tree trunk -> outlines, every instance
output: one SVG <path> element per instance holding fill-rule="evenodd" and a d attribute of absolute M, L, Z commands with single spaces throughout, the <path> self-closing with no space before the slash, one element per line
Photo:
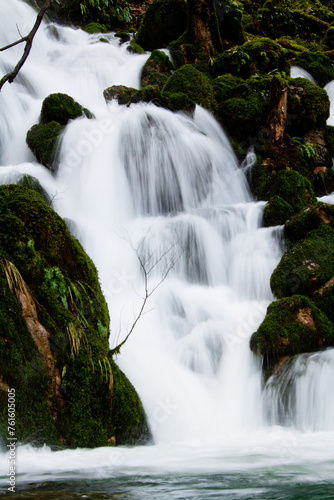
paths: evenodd
<path fill-rule="evenodd" d="M 267 125 L 271 133 L 272 143 L 276 143 L 281 141 L 283 139 L 285 127 L 285 123 L 287 118 L 287 86 L 286 82 L 282 81 L 275 77 L 274 77 L 272 81 L 271 92 L 271 111 L 268 118 Z"/>

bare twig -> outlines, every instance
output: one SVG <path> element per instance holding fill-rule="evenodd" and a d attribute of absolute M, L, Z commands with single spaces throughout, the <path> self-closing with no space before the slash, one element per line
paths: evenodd
<path fill-rule="evenodd" d="M 153 254 L 149 255 L 146 259 L 143 259 L 140 254 L 139 251 L 144 242 L 145 238 L 143 238 L 136 249 L 130 242 L 131 247 L 135 252 L 137 257 L 144 276 L 144 295 L 142 304 L 138 313 L 128 333 L 122 342 L 118 344 L 115 348 L 110 351 L 112 355 L 120 353 L 120 348 L 124 345 L 130 336 L 133 332 L 138 322 L 143 314 L 148 300 L 160 285 L 164 282 L 172 268 L 174 267 L 176 263 L 180 258 L 184 251 L 182 251 L 179 255 L 174 257 L 166 266 L 163 272 L 161 280 L 151 289 L 149 287 L 149 276 L 152 271 L 165 256 L 171 251 L 172 247 L 165 252 L 157 259 L 154 262 L 150 267 L 148 267 L 149 261 L 153 258 Z"/>
<path fill-rule="evenodd" d="M 1 49 L 0 50 L 3 51 L 8 49 L 23 42 L 27 42 L 26 43 L 22 57 L 16 66 L 13 71 L 5 75 L 0 81 L 0 91 L 6 82 L 12 83 L 21 69 L 29 55 L 32 45 L 33 40 L 39 28 L 45 13 L 49 8 L 53 2 L 53 0 L 47 0 L 43 5 L 40 10 L 38 14 L 34 25 L 32 29 L 28 35 L 13 43 Z"/>

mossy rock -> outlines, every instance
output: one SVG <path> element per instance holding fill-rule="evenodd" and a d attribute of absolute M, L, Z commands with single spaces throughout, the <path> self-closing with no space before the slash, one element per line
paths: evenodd
<path fill-rule="evenodd" d="M 115 33 L 115 37 L 120 38 L 121 42 L 122 43 L 126 43 L 124 42 L 130 41 L 131 37 L 130 33 L 127 31 L 123 31 Z"/>
<path fill-rule="evenodd" d="M 276 38 L 289 34 L 287 35 L 293 36 L 297 30 L 297 26 L 295 20 L 294 20 L 292 11 L 282 2 L 278 2 L 271 0 L 266 0 L 257 12 L 257 18 L 259 22 L 262 33 L 263 31 L 268 37 Z"/>
<path fill-rule="evenodd" d="M 326 33 L 324 40 L 325 45 L 331 50 L 334 50 L 334 25 L 329 27 Z"/>
<path fill-rule="evenodd" d="M 153 51 L 151 50 L 167 47 L 170 42 L 179 38 L 186 29 L 187 23 L 186 4 L 184 0 L 154 0 L 149 6 L 143 18 L 134 41 L 146 50 Z"/>
<path fill-rule="evenodd" d="M 248 78 L 252 75 L 261 74 L 267 74 L 276 70 L 280 73 L 288 75 L 290 72 L 290 65 L 282 48 L 278 43 L 268 38 L 260 38 L 245 43 L 239 47 L 231 49 L 220 56 L 214 63 L 212 67 L 212 72 L 214 76 L 226 74 L 230 74 L 244 78 Z"/>
<path fill-rule="evenodd" d="M 331 278 L 326 284 L 314 293 L 313 299 L 318 308 L 319 308 L 327 315 L 330 320 L 334 323 L 334 278 Z"/>
<path fill-rule="evenodd" d="M 93 118 L 92 113 L 78 103 L 71 97 L 66 94 L 56 93 L 57 94 L 52 94 L 45 98 L 42 105 L 41 114 L 41 124 L 47 124 L 53 121 L 57 122 L 62 125 L 66 125 L 69 121 L 84 116 L 88 118 Z"/>
<path fill-rule="evenodd" d="M 125 105 L 129 103 L 132 95 L 137 91 L 137 89 L 121 85 L 115 85 L 113 86 L 108 88 L 104 90 L 103 94 L 105 99 L 107 102 L 116 99 L 119 105 Z"/>
<path fill-rule="evenodd" d="M 294 243 L 305 238 L 309 232 L 318 228 L 321 224 L 325 223 L 334 228 L 334 206 L 324 203 L 319 202 L 313 206 L 306 207 L 292 217 L 285 223 L 285 234 L 293 244 Z"/>
<path fill-rule="evenodd" d="M 158 75 L 163 74 L 166 78 L 171 76 L 173 70 L 175 69 L 174 66 L 167 55 L 163 52 L 159 50 L 154 50 L 146 62 L 143 68 L 141 76 L 141 84 L 143 88 L 148 85 L 152 85 L 152 76 L 154 76 L 154 80 L 158 79 Z"/>
<path fill-rule="evenodd" d="M 156 86 L 147 86 L 143 88 L 136 91 L 131 97 L 129 105 L 130 104 L 135 104 L 140 102 L 144 102 L 148 103 L 153 101 L 157 99 L 158 101 L 160 98 L 160 92 L 158 87 Z"/>
<path fill-rule="evenodd" d="M 112 418 L 117 445 L 128 444 L 145 444 L 150 438 L 150 434 L 148 430 L 146 416 L 141 402 L 133 386 L 124 374 L 119 368 L 110 356 L 109 357 L 113 374 L 113 395 Z"/>
<path fill-rule="evenodd" d="M 285 130 L 293 136 L 303 137 L 309 131 L 317 128 L 321 128 L 325 127 L 329 116 L 330 106 L 329 98 L 327 92 L 310 81 L 303 78 L 289 79 L 288 96 L 288 117 Z"/>
<path fill-rule="evenodd" d="M 267 227 L 284 224 L 292 215 L 294 211 L 293 207 L 289 203 L 279 196 L 273 196 L 268 202 L 264 208 L 263 221 L 263 226 Z"/>
<path fill-rule="evenodd" d="M 312 352 L 320 350 L 324 348 L 334 346 L 334 325 L 321 310 L 316 307 L 314 303 L 307 297 L 299 295 L 293 295 L 293 296 L 276 301 L 269 305 L 266 316 L 256 333 L 251 337 L 250 346 L 252 350 L 255 354 L 260 354 L 263 358 L 263 366 L 266 376 L 271 375 L 276 364 L 281 358 L 298 354 Z"/>
<path fill-rule="evenodd" d="M 328 83 L 334 80 L 334 69 L 331 61 L 329 57 L 320 52 L 305 52 L 295 53 L 295 59 L 294 64 L 308 71 L 322 88 Z"/>
<path fill-rule="evenodd" d="M 177 93 L 181 92 L 187 95 L 193 101 L 207 109 L 213 113 L 217 110 L 217 105 L 212 85 L 208 77 L 199 71 L 192 65 L 185 65 L 174 72 L 168 80 L 163 88 L 163 92 Z"/>
<path fill-rule="evenodd" d="M 332 158 L 334 158 L 334 126 L 329 126 L 328 124 L 325 129 L 325 137 L 326 143 L 329 153 Z"/>
<path fill-rule="evenodd" d="M 146 53 L 145 49 L 140 46 L 139 44 L 134 41 L 133 41 L 128 45 L 127 50 L 129 52 L 135 54 L 144 54 Z"/>
<path fill-rule="evenodd" d="M 107 446 L 114 442 L 116 429 L 113 419 L 113 404 L 117 407 L 120 414 L 125 404 L 123 429 L 127 429 L 124 440 L 131 437 L 131 443 L 142 432 L 148 436 L 145 416 L 134 389 L 127 384 L 115 369 L 121 388 L 113 398 L 113 376 L 108 339 L 109 333 L 109 315 L 107 305 L 101 291 L 96 268 L 77 240 L 71 236 L 64 221 L 51 209 L 35 191 L 18 185 L 0 186 L 0 220 L 2 231 L 0 246 L 0 289 L 1 293 L 0 310 L 0 415 L 4 416 L 7 410 L 7 386 L 15 388 L 17 397 L 16 434 L 18 440 L 41 444 L 81 447 Z M 7 435 L 6 419 L 0 419 L 0 431 L 3 436 Z M 133 409 L 134 415 L 129 415 L 128 406 Z"/>
<path fill-rule="evenodd" d="M 36 124 L 27 132 L 26 141 L 30 149 L 36 157 L 37 161 L 45 166 L 52 172 L 56 172 L 58 167 L 56 160 L 57 147 L 60 139 L 61 134 L 64 130 L 64 126 L 54 120 L 44 125 L 42 124 Z"/>
<path fill-rule="evenodd" d="M 311 185 L 308 180 L 297 172 L 293 171 L 280 171 L 273 179 L 270 189 L 271 196 L 279 196 L 289 203 L 295 213 L 297 212 L 306 206 L 317 202 Z"/>
<path fill-rule="evenodd" d="M 105 25 L 103 24 L 93 22 L 88 24 L 87 24 L 84 29 L 87 33 L 92 34 L 103 33 L 107 33 L 108 31 Z"/>
<path fill-rule="evenodd" d="M 181 92 L 172 93 L 168 92 L 163 92 L 161 95 L 161 106 L 174 112 L 181 111 L 189 115 L 193 115 L 194 111 L 195 111 L 196 103 L 185 94 Z"/>
<path fill-rule="evenodd" d="M 17 179 L 16 184 L 26 187 L 40 194 L 45 202 L 49 205 L 51 204 L 51 200 L 48 194 L 45 190 L 41 185 L 38 179 L 32 176 L 28 175 L 22 175 Z"/>
<path fill-rule="evenodd" d="M 278 298 L 296 294 L 311 296 L 331 279 L 334 275 L 334 263 L 332 257 L 334 250 L 334 229 L 323 222 L 318 228 L 307 233 L 306 237 L 298 242 L 287 252 L 283 256 L 280 262 L 272 274 L 270 283 L 273 294 Z"/>

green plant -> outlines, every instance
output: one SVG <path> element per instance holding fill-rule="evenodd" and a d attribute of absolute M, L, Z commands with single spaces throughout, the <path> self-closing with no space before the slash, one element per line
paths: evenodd
<path fill-rule="evenodd" d="M 303 139 L 299 137 L 293 137 L 292 139 L 294 143 L 298 145 L 299 147 L 300 153 L 301 155 L 304 159 L 308 159 L 316 161 L 318 159 L 318 155 L 312 143 L 304 143 Z"/>
<path fill-rule="evenodd" d="M 45 284 L 52 290 L 53 290 L 61 301 L 64 307 L 68 310 L 68 304 L 69 290 L 64 277 L 61 271 L 58 267 L 54 267 L 50 268 L 45 268 L 44 274 Z"/>

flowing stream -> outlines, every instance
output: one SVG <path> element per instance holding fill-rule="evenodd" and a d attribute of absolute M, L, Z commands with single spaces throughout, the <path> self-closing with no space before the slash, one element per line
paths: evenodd
<path fill-rule="evenodd" d="M 142 306 L 146 283 L 140 261 L 144 263 L 150 296 L 147 307 L 116 361 L 135 386 L 144 404 L 154 442 L 147 446 L 52 451 L 46 447 L 36 449 L 24 443 L 17 448 L 18 492 L 12 498 L 52 498 L 199 499 L 203 498 L 256 499 L 334 498 L 334 350 L 296 357 L 282 373 L 262 387 L 261 366 L 249 350 L 249 338 L 263 320 L 267 306 L 273 299 L 269 284 L 270 275 L 283 254 L 282 227 L 261 228 L 264 203 L 253 201 L 244 173 L 253 164 L 252 152 L 240 166 L 224 132 L 208 112 L 197 106 L 194 118 L 147 104 L 124 106 L 104 102 L 103 89 L 119 83 L 140 88 L 140 73 L 148 55 L 131 55 L 113 34 L 107 34 L 108 44 L 99 37 L 66 27 L 42 24 L 28 60 L 13 84 L 6 84 L 0 94 L 0 184 L 15 183 L 23 173 L 37 177 L 52 199 L 52 206 L 66 221 L 97 266 L 111 315 L 111 348 L 125 337 Z M 94 113 L 95 119 L 80 118 L 68 124 L 58 147 L 59 170 L 55 177 L 36 161 L 24 142 L 27 130 L 38 121 L 42 100 L 52 92 L 66 92 Z M 20 0 L 0 0 L 0 46 L 6 45 L 30 30 L 35 18 L 34 10 Z M 0 68 L 3 75 L 21 58 L 22 45 L 1 53 Z M 0 451 L 0 493 L 6 493 L 7 455 Z M 327 87 L 334 103 L 334 82 Z"/>

